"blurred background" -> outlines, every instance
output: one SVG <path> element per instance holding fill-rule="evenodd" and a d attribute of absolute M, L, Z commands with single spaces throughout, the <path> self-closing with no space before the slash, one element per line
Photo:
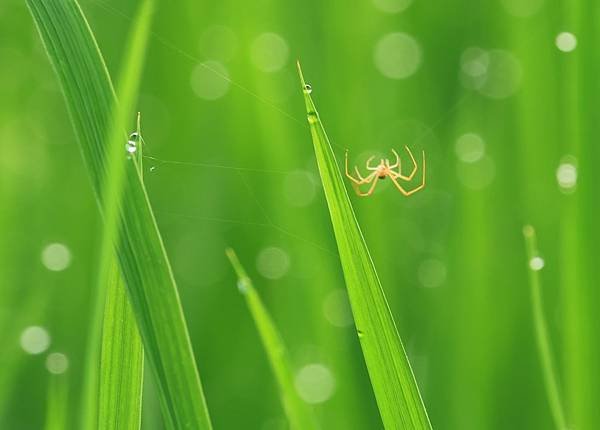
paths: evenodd
<path fill-rule="evenodd" d="M 156 14 L 139 101 L 145 140 L 145 181 L 175 274 L 215 429 L 283 430 L 288 428 L 263 348 L 223 250 L 235 247 L 278 325 L 297 367 L 296 386 L 305 401 L 312 404 L 325 429 L 376 429 L 382 427 L 350 313 L 328 213 L 315 162 L 295 66 L 299 58 L 341 166 L 347 147 L 351 163 L 362 167 L 370 155 L 390 156 L 408 145 L 416 155 L 426 150 L 428 173 L 426 189 L 406 199 L 384 180 L 371 197 L 362 199 L 350 194 L 435 429 L 553 429 L 535 342 L 522 229 L 529 222 L 537 229 L 544 303 L 568 419 L 572 429 L 600 429 L 600 393 L 597 249 L 600 232 L 597 222 L 598 134 L 600 4 L 590 0 L 509 0 L 432 2 L 425 0 L 297 1 L 163 1 Z M 60 377 L 67 381 L 69 428 L 78 428 L 84 360 L 97 271 L 100 225 L 98 211 L 58 84 L 23 0 L 1 0 L 0 17 L 0 429 L 41 429 L 44 424 L 49 380 Z M 80 0 L 112 75 L 116 76 L 136 1 Z M 147 374 L 142 428 L 151 430 L 163 428 L 151 376 Z"/>

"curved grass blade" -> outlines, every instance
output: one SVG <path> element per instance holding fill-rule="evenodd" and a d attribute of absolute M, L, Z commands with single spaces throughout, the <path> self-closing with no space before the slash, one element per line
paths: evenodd
<path fill-rule="evenodd" d="M 170 266 L 137 166 L 137 160 L 133 157 L 125 164 L 117 252 L 119 264 L 144 345 L 147 358 L 156 378 L 166 428 L 210 429 L 211 425 L 177 290 Z M 104 194 L 103 186 L 107 169 L 109 148 L 107 138 L 109 134 L 115 97 L 109 75 L 87 22 L 75 0 L 27 0 L 28 4 L 48 53 L 59 78 L 99 204 L 103 208 Z"/>
<path fill-rule="evenodd" d="M 527 225 L 523 229 L 527 254 L 532 311 L 537 346 L 540 358 L 545 386 L 549 404 L 556 429 L 561 430 L 567 430 L 567 424 L 554 363 L 542 300 L 541 285 L 539 273 L 542 262 L 539 258 L 537 249 L 535 229 L 531 226 Z"/>
<path fill-rule="evenodd" d="M 414 377 L 373 263 L 349 199 L 330 143 L 321 122 L 299 64 L 298 69 L 303 90 L 313 144 L 337 243 L 352 310 L 365 360 L 383 423 L 386 429 L 431 429 L 430 423 Z"/>
<path fill-rule="evenodd" d="M 318 428 L 310 408 L 299 396 L 294 385 L 294 372 L 287 351 L 278 331 L 253 284 L 251 280 L 247 275 L 236 254 L 232 249 L 228 249 L 226 253 L 238 277 L 238 286 L 245 299 L 256 326 L 278 384 L 280 396 L 292 430 L 309 430 Z"/>

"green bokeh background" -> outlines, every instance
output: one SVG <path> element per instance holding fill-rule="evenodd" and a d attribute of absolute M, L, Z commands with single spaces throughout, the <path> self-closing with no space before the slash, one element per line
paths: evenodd
<path fill-rule="evenodd" d="M 286 430 L 285 418 L 262 346 L 224 254 L 226 246 L 234 246 L 281 330 L 297 369 L 314 362 L 327 366 L 336 382 L 330 399 L 313 407 L 325 429 L 371 429 L 382 428 L 354 328 L 331 325 L 324 310 L 344 286 L 324 196 L 319 182 L 294 63 L 299 57 L 341 167 L 346 147 L 352 163 L 362 164 L 370 153 L 384 154 L 408 144 L 416 154 L 427 151 L 427 189 L 407 199 L 383 182 L 369 199 L 352 199 L 435 429 L 553 429 L 535 345 L 522 228 L 528 222 L 536 227 L 545 267 L 541 273 L 546 312 L 569 422 L 576 429 L 599 429 L 598 316 L 597 226 L 598 134 L 600 4 L 589 0 L 414 1 L 402 12 L 386 13 L 372 0 L 349 2 L 325 1 L 225 0 L 162 2 L 156 15 L 138 104 L 146 141 L 145 180 L 177 282 L 215 429 Z M 57 377 L 68 380 L 69 428 L 78 428 L 85 349 L 92 310 L 101 230 L 98 211 L 58 84 L 23 0 L 1 0 L 0 17 L 0 429 L 43 429 L 49 374 L 44 363 L 49 351 L 68 355 L 69 371 Z M 81 0 L 112 76 L 116 76 L 136 1 Z M 377 44 L 386 34 L 407 33 L 418 42 L 422 59 L 416 72 L 403 80 L 382 75 L 373 57 Z M 209 59 L 223 64 L 231 80 L 224 96 L 212 101 L 196 96 L 190 79 L 198 64 Z M 290 48 L 282 69 L 265 73 L 253 63 L 252 44 L 264 32 L 278 33 Z M 39 355 L 27 355 L 18 344 L 23 329 L 33 325 L 44 326 L 52 336 L 49 350 Z M 269 279 L 258 263 L 262 250 L 279 247 L 289 258 L 289 268 L 279 279 Z M 42 249 L 54 242 L 65 244 L 73 256 L 65 271 L 51 272 L 41 262 Z M 477 133 L 485 143 L 485 156 L 474 163 L 463 162 L 454 147 L 464 133 Z M 146 376 L 143 429 L 163 428 L 150 374 Z M 566 155 L 576 157 L 577 186 L 565 193 L 557 183 L 556 170 Z M 560 52 L 554 41 L 563 30 L 575 33 L 578 43 L 574 52 Z M 227 28 L 230 38 L 209 38 L 215 25 Z M 203 85 L 223 85 L 223 76 L 207 73 Z M 266 259 L 271 268 L 279 268 L 278 259 Z"/>

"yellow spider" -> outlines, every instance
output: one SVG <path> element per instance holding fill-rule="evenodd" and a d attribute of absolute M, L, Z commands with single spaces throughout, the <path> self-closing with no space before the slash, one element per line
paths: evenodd
<path fill-rule="evenodd" d="M 355 165 L 355 171 L 358 179 L 354 177 L 349 173 L 348 166 L 348 152 L 346 149 L 345 160 L 345 172 L 347 177 L 352 181 L 354 189 L 359 196 L 368 196 L 372 194 L 379 179 L 384 179 L 389 176 L 396 188 L 405 196 L 410 196 L 425 187 L 426 172 L 425 153 L 423 150 L 423 164 L 422 181 L 419 186 L 407 192 L 398 181 L 398 179 L 408 182 L 413 179 L 418 169 L 417 163 L 412 153 L 406 145 L 405 148 L 412 160 L 413 166 L 412 172 L 407 177 L 401 173 L 401 164 L 399 155 L 393 148 L 392 151 L 396 158 L 395 164 L 391 165 L 389 159 L 381 159 L 378 165 L 371 167 L 371 162 L 375 156 L 370 157 L 366 163 L 366 169 L 373 172 L 364 178 Z M 365 184 L 371 184 L 370 188 L 365 192 L 361 192 L 360 186 Z"/>

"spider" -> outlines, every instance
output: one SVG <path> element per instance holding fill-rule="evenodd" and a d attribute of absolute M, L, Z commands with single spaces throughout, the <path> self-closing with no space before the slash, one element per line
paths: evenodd
<path fill-rule="evenodd" d="M 371 162 L 376 156 L 371 156 L 366 163 L 366 169 L 372 172 L 368 176 L 363 177 L 355 165 L 355 171 L 358 179 L 354 177 L 349 173 L 348 166 L 348 152 L 346 149 L 345 160 L 345 171 L 346 175 L 352 182 L 358 196 L 368 196 L 372 194 L 379 179 L 384 179 L 389 176 L 396 188 L 405 196 L 409 196 L 424 188 L 426 175 L 425 153 L 423 150 L 423 164 L 422 181 L 419 186 L 407 192 L 398 181 L 398 179 L 409 182 L 413 179 L 418 169 L 417 163 L 412 153 L 409 148 L 405 146 L 406 150 L 410 156 L 413 164 L 413 168 L 410 174 L 406 176 L 401 173 L 401 164 L 399 155 L 393 148 L 392 151 L 396 158 L 395 164 L 391 165 L 388 159 L 381 159 L 378 165 L 372 167 Z M 361 192 L 360 186 L 365 184 L 371 184 L 370 188 L 365 192 Z"/>

